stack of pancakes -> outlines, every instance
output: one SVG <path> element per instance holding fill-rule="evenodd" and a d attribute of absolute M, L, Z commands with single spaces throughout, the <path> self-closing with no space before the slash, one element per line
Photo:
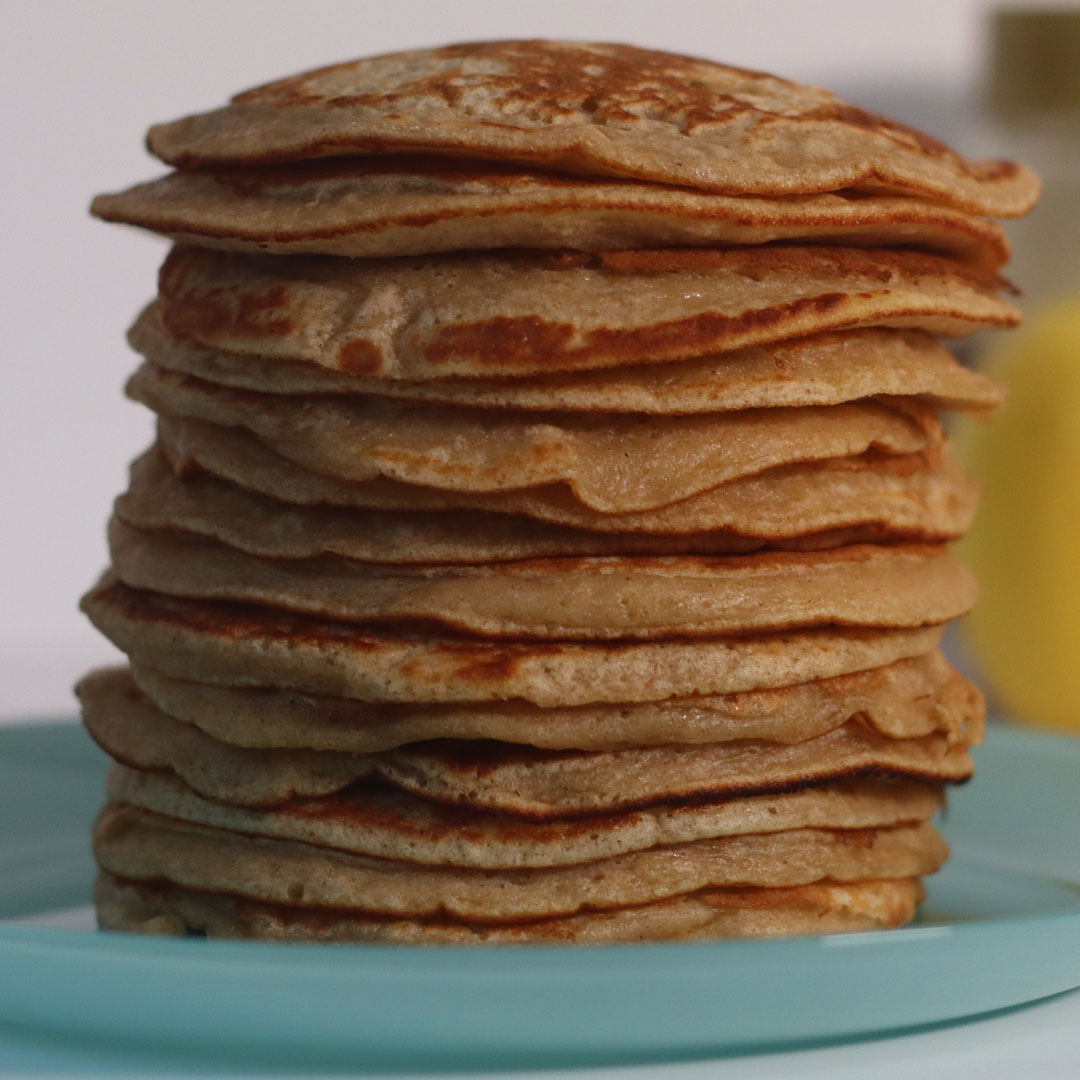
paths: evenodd
<path fill-rule="evenodd" d="M 931 823 L 947 783 L 967 780 L 984 719 L 981 697 L 937 651 L 943 624 L 970 608 L 976 585 L 945 547 L 970 524 L 976 494 L 942 434 L 945 410 L 993 411 L 999 389 L 954 361 L 938 337 L 1017 322 L 996 275 L 1008 249 L 991 216 L 1019 215 L 1035 200 L 1036 180 L 1018 165 L 966 162 L 933 140 L 784 79 L 622 46 L 509 41 L 405 53 L 335 66 L 241 94 L 227 108 L 151 129 L 150 145 L 176 172 L 93 204 L 97 216 L 152 229 L 177 241 L 130 341 L 144 359 L 128 393 L 158 413 L 158 442 L 136 462 L 109 529 L 113 567 L 83 602 L 93 622 L 130 657 L 130 667 L 93 673 L 80 684 L 86 726 L 115 761 L 95 835 L 100 923 L 109 928 L 291 939 L 411 942 L 607 941 L 824 932 L 904 923 L 948 851 Z"/>

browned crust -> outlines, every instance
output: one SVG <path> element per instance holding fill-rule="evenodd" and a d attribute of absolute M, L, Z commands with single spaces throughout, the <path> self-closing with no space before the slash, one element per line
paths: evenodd
<path fill-rule="evenodd" d="M 830 280 L 821 291 L 730 314 L 712 310 L 643 325 L 577 325 L 536 314 L 488 315 L 410 332 L 392 346 L 375 344 L 368 331 L 352 333 L 319 363 L 358 375 L 384 375 L 392 368 L 387 350 L 415 352 L 429 370 L 427 375 L 561 371 L 683 359 L 867 324 L 950 323 L 958 332 L 981 325 L 1010 326 L 1020 321 L 1017 309 L 993 295 L 1008 284 L 999 277 L 947 258 L 919 252 L 818 246 L 761 248 L 679 249 L 592 254 L 559 252 L 457 254 L 439 267 L 470 272 L 470 262 L 482 259 L 482 267 L 546 271 L 595 271 L 600 275 L 640 277 L 645 288 L 652 276 L 670 273 L 728 273 L 746 279 Z M 270 348 L 284 359 L 288 336 L 297 328 L 288 275 L 309 273 L 319 282 L 341 261 L 310 257 L 292 262 L 179 247 L 171 251 L 159 274 L 160 317 L 168 333 L 213 347 L 230 348 L 230 340 L 243 340 L 245 351 L 257 353 Z M 890 286 L 903 279 L 910 285 L 925 278 L 960 285 L 965 295 L 896 299 Z M 365 260 L 365 274 L 422 269 L 426 259 L 403 258 L 394 260 Z M 357 289 L 357 300 L 375 283 L 367 278 Z M 250 285 L 244 283 L 244 275 L 255 272 Z"/>

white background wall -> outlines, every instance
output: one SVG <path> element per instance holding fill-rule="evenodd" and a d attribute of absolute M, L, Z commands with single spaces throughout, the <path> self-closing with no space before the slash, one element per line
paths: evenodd
<path fill-rule="evenodd" d="M 0 321 L 3 391 L 0 416 L 0 719 L 72 712 L 70 685 L 83 669 L 115 655 L 75 611 L 76 600 L 105 564 L 103 527 L 111 498 L 125 485 L 125 463 L 150 440 L 150 416 L 122 399 L 119 386 L 134 363 L 122 336 L 135 311 L 152 293 L 163 242 L 88 219 L 85 208 L 92 194 L 123 187 L 162 171 L 142 150 L 142 134 L 149 123 L 216 106 L 234 91 L 315 65 L 398 48 L 481 38 L 539 36 L 618 40 L 710 57 L 830 86 L 859 104 L 880 108 L 964 143 L 964 107 L 978 70 L 985 3 L 974 0 L 910 0 L 856 5 L 847 0 L 612 0 L 457 0 L 440 4 L 406 0 L 302 2 L 295 0 L 157 0 L 153 2 L 0 0 Z"/>

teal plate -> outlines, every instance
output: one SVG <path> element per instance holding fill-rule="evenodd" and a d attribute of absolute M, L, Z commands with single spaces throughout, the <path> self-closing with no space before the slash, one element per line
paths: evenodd
<path fill-rule="evenodd" d="M 968 1017 L 1036 1000 L 1080 985 L 1080 741 L 995 726 L 979 756 L 979 780 L 955 793 L 944 828 L 956 853 L 946 869 L 932 880 L 929 900 L 917 925 L 899 931 L 753 942 L 485 949 L 297 946 L 144 938 L 0 922 L 0 1029 L 54 1041 L 73 1039 L 206 1061 L 257 1060 L 276 1068 L 341 1067 L 357 1070 L 538 1067 L 683 1059 L 860 1037 Z M 104 769 L 100 755 L 74 724 L 0 727 L 0 920 L 24 919 L 87 904 L 93 870 L 87 849 L 89 822 L 99 802 Z"/>

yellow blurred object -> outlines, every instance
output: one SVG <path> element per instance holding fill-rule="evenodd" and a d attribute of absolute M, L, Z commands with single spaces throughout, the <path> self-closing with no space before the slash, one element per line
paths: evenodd
<path fill-rule="evenodd" d="M 1079 294 L 1036 312 L 989 361 L 985 371 L 1006 385 L 1010 394 L 1004 410 L 991 426 L 970 423 L 960 438 L 964 457 L 984 486 L 978 519 L 960 551 L 979 578 L 983 592 L 969 620 L 969 631 L 988 681 L 1007 709 L 1021 722 L 1080 732 L 1080 298 Z"/>

